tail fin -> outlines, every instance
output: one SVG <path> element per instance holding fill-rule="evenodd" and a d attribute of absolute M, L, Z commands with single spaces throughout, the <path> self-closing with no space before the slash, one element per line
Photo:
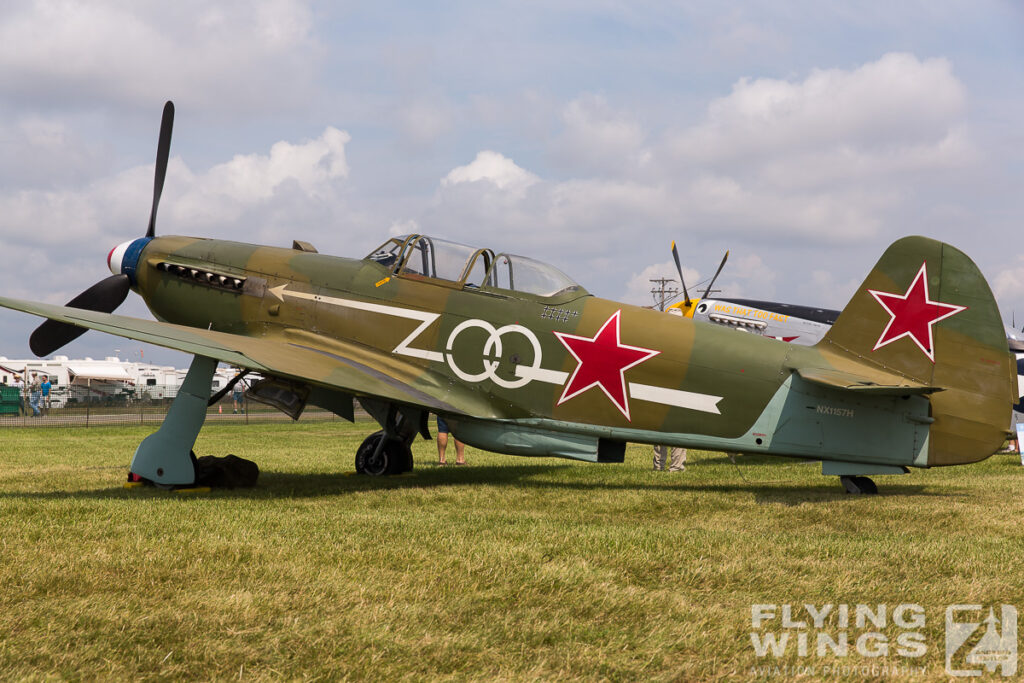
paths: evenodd
<path fill-rule="evenodd" d="M 930 395 L 932 423 L 929 436 L 928 464 L 932 466 L 972 462 L 986 458 L 1003 445 L 1009 427 L 1010 408 L 1015 401 L 1016 370 L 995 300 L 981 272 L 969 257 L 950 245 L 922 237 L 907 237 L 896 242 L 885 252 L 817 348 L 847 365 L 851 361 L 905 377 L 915 382 L 942 390 Z"/>

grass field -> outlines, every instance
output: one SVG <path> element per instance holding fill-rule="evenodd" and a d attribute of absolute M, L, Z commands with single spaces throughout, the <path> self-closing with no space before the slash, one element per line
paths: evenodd
<path fill-rule="evenodd" d="M 257 461 L 262 471 L 258 488 L 196 495 L 121 488 L 130 454 L 151 427 L 4 430 L 0 452 L 0 678 L 143 679 L 588 679 L 715 680 L 837 678 L 822 667 L 834 667 L 845 680 L 898 677 L 925 680 L 944 677 L 944 613 L 951 603 L 1024 605 L 1022 468 L 1018 456 L 1000 455 L 978 465 L 877 478 L 882 494 L 876 497 L 849 497 L 814 464 L 740 456 L 735 466 L 722 454 L 693 452 L 685 474 L 650 472 L 649 447 L 630 447 L 625 465 L 601 465 L 500 456 L 468 449 L 468 468 L 435 468 L 433 443 L 417 441 L 414 474 L 378 480 L 352 475 L 352 454 L 371 425 L 330 423 L 305 425 L 208 426 L 199 437 L 197 455 L 234 453 Z M 751 640 L 752 604 L 791 605 L 798 620 L 804 605 L 849 604 L 852 623 L 845 629 L 831 616 L 822 629 L 811 629 L 810 655 L 756 656 Z M 914 659 L 896 654 L 897 638 L 908 630 L 889 619 L 883 627 L 853 625 L 855 604 L 895 607 L 903 602 L 922 606 L 925 622 L 911 627 L 927 650 Z M 849 635 L 849 654 L 816 657 L 814 639 L 819 632 Z M 857 638 L 874 630 L 889 641 L 889 655 L 869 658 L 853 647 Z M 780 613 L 759 631 L 785 632 Z M 870 636 L 867 649 L 876 652 L 880 637 Z"/>

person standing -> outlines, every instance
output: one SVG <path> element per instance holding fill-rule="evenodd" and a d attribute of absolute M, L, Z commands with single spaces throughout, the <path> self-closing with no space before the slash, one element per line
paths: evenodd
<path fill-rule="evenodd" d="M 39 406 L 41 395 L 41 383 L 36 373 L 32 371 L 29 387 L 29 404 L 33 412 L 32 417 L 40 417 L 40 410 Z"/>
<path fill-rule="evenodd" d="M 437 426 L 437 443 L 439 459 L 438 465 L 442 466 L 447 465 L 446 456 L 446 450 L 449 438 L 450 431 L 448 425 L 440 415 L 436 416 Z M 466 465 L 464 451 L 465 447 L 463 443 L 453 437 L 455 444 L 457 460 L 454 465 L 461 466 Z"/>
<path fill-rule="evenodd" d="M 19 413 L 19 417 L 26 414 L 25 401 L 25 391 L 24 382 L 21 373 L 16 373 L 13 377 L 13 385 L 17 390 L 17 397 Z"/>
<path fill-rule="evenodd" d="M 233 387 L 232 393 L 233 405 L 233 413 L 237 415 L 240 411 L 243 415 L 245 413 L 244 400 L 244 394 L 246 387 L 244 379 L 239 379 L 237 383 Z"/>
<path fill-rule="evenodd" d="M 666 459 L 670 460 L 668 471 L 671 472 L 684 471 L 687 453 L 685 448 L 666 446 L 668 445 L 654 445 L 653 468 L 656 472 L 665 470 Z"/>
<path fill-rule="evenodd" d="M 49 415 L 51 404 L 51 389 L 52 385 L 47 375 L 43 375 L 41 385 L 42 407 L 44 415 Z"/>

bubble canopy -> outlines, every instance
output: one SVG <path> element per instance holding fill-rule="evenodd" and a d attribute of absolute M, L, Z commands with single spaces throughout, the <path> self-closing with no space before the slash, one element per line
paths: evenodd
<path fill-rule="evenodd" d="M 398 276 L 432 281 L 460 288 L 491 290 L 524 294 L 546 298 L 564 294 L 587 295 L 586 290 L 564 273 L 553 266 L 527 257 L 506 253 L 495 254 L 491 249 L 473 247 L 437 238 L 415 234 L 393 237 L 369 254 L 365 260 L 373 261 L 389 269 Z"/>

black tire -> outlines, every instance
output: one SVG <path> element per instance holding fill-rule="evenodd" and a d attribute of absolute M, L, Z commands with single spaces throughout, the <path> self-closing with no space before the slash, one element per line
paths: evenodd
<path fill-rule="evenodd" d="M 401 465 L 397 473 L 402 473 L 412 471 L 414 467 L 413 455 L 410 447 L 402 444 L 400 457 L 396 458 L 396 461 Z"/>
<path fill-rule="evenodd" d="M 373 476 L 379 476 L 387 473 L 389 462 L 387 448 L 382 448 L 377 459 L 373 457 L 379 442 L 384 436 L 383 431 L 377 431 L 366 438 L 358 448 L 355 458 L 355 468 L 358 474 L 367 474 Z"/>
<path fill-rule="evenodd" d="M 876 485 L 869 477 L 863 476 L 840 476 L 840 481 L 844 489 L 848 493 L 862 495 L 875 495 L 879 492 Z"/>
<path fill-rule="evenodd" d="M 396 440 L 388 440 L 375 459 L 374 456 L 380 440 L 384 438 L 384 431 L 377 431 L 366 438 L 357 450 L 355 461 L 355 466 L 357 473 L 373 476 L 392 475 L 410 471 L 413 467 L 411 448 Z"/>

